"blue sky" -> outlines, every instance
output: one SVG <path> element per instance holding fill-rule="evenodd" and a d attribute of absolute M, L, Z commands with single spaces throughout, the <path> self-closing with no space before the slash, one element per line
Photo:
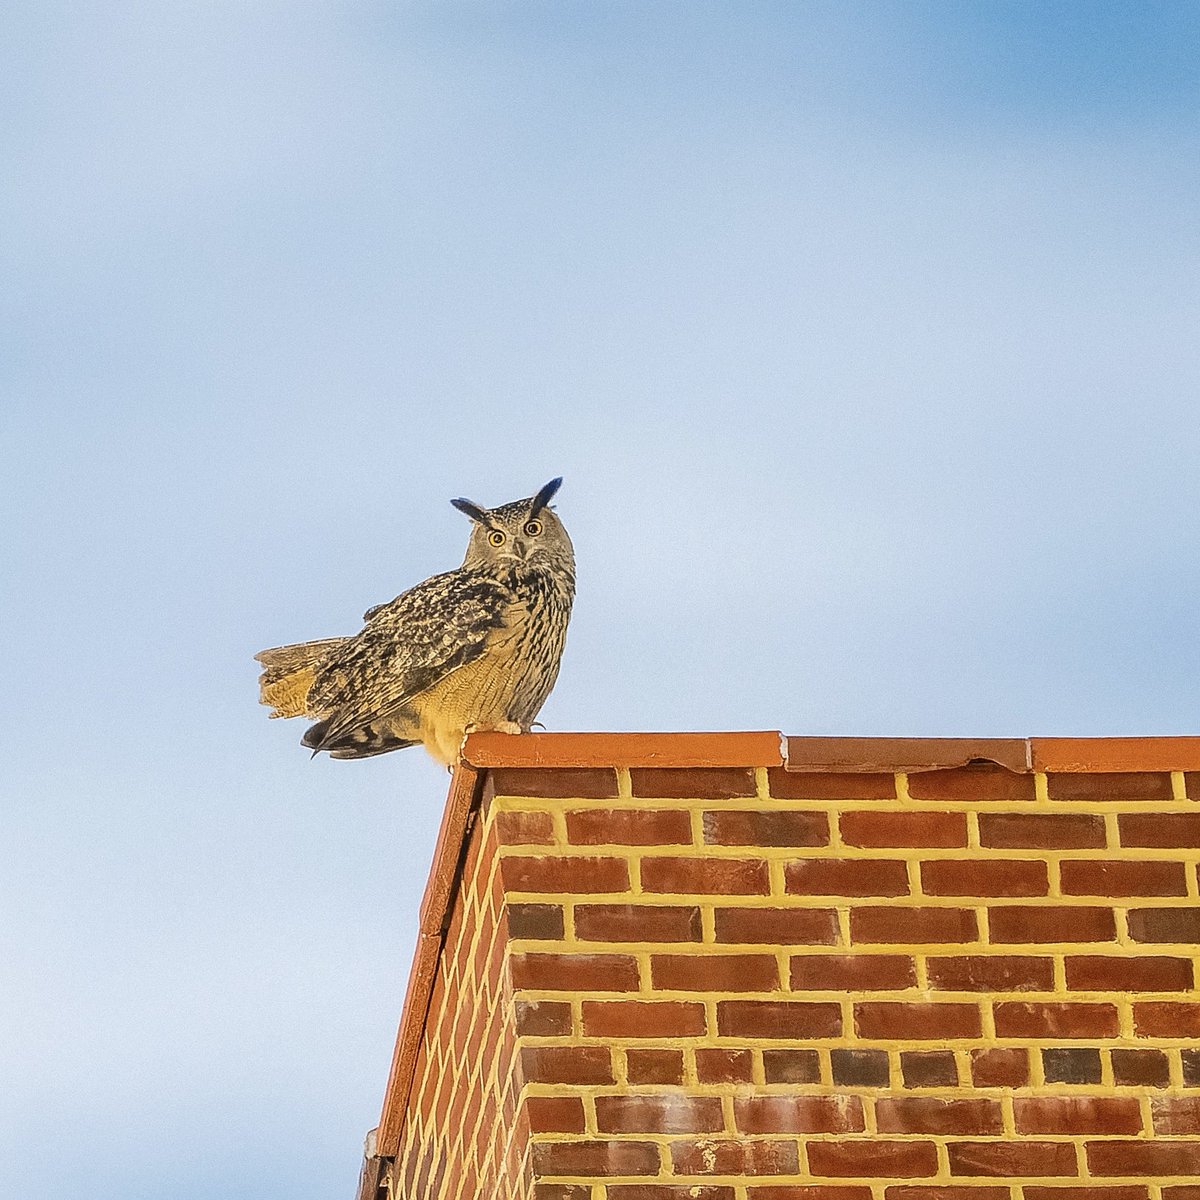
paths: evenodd
<path fill-rule="evenodd" d="M 450 496 L 499 504 L 564 474 L 558 509 L 577 543 L 581 592 L 559 687 L 542 715 L 552 729 L 782 728 L 791 733 L 970 735 L 1196 733 L 1200 695 L 1195 613 L 1200 284 L 1198 8 L 1185 3 L 257 3 L 9 6 L 1 45 L 0 406 L 4 774 L 0 1007 L 12 1035 L 0 1051 L 0 1192 L 38 1196 L 55 1164 L 85 1164 L 93 1200 L 158 1197 L 165 1176 L 180 1200 L 350 1196 L 363 1134 L 376 1120 L 446 777 L 416 752 L 349 764 L 307 760 L 296 722 L 269 722 L 256 702 L 254 651 L 275 643 L 353 631 L 363 609 L 460 560 L 467 529 Z"/>

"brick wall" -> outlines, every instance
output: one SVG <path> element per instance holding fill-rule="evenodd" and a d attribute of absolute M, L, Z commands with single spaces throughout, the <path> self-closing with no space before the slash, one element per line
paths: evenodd
<path fill-rule="evenodd" d="M 1195 992 L 1199 924 L 1200 774 L 1163 770 L 1033 772 L 984 765 L 932 771 L 789 771 L 765 754 L 743 767 L 497 767 L 478 776 L 479 810 L 425 1020 L 415 1024 L 416 1065 L 400 1110 L 394 1194 L 408 1200 L 503 1196 L 575 1200 L 1200 1200 L 1200 999 Z"/>
<path fill-rule="evenodd" d="M 508 976 L 508 935 L 505 927 L 494 821 L 485 827 L 475 820 L 468 835 L 460 885 L 448 908 L 444 941 L 415 1058 L 402 1129 L 402 1143 L 392 1181 L 392 1195 L 410 1200 L 473 1200 L 477 1197 L 502 1197 L 525 1200 L 532 1196 L 529 1129 L 521 1103 L 517 1031 L 512 1020 L 512 992 Z"/>

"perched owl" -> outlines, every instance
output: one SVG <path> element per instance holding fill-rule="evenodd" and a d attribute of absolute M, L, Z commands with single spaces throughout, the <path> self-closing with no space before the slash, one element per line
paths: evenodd
<path fill-rule="evenodd" d="M 260 678 L 260 701 L 273 708 L 272 717 L 305 716 L 316 720 L 302 738 L 303 745 L 341 759 L 363 758 L 421 743 L 442 763 L 456 762 L 465 733 L 478 729 L 527 732 L 556 682 L 575 590 L 572 541 L 548 503 L 563 481 L 557 477 L 531 497 L 488 510 L 462 498 L 451 502 L 474 522 L 464 561 L 459 569 L 434 576 L 364 614 L 365 627 L 356 635 L 268 649 L 254 656 L 265 668 Z"/>

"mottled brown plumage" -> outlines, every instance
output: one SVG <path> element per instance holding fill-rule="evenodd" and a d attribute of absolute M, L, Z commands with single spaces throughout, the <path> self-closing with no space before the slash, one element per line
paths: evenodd
<path fill-rule="evenodd" d="M 365 614 L 365 625 L 358 635 L 280 647 L 261 652 L 260 700 L 273 708 L 272 716 L 306 716 L 317 721 L 305 734 L 302 744 L 340 759 L 366 757 L 422 742 L 440 762 L 456 762 L 464 735 L 473 729 L 528 731 L 556 681 L 575 588 L 573 548 L 564 527 L 547 504 L 562 480 L 553 480 L 533 497 L 488 510 L 463 499 L 452 502 L 475 522 L 466 555 L 459 569 L 434 576 Z"/>

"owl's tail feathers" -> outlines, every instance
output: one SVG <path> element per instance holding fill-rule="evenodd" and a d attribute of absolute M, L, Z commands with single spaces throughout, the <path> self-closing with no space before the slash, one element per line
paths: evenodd
<path fill-rule="evenodd" d="M 371 722 L 355 727 L 343 733 L 329 736 L 333 719 L 329 718 L 318 722 L 307 730 L 301 740 L 301 744 L 313 750 L 313 756 L 322 751 L 328 751 L 333 759 L 356 759 L 369 757 L 418 744 L 415 740 L 404 737 L 386 720 Z"/>
<path fill-rule="evenodd" d="M 333 638 L 279 647 L 262 651 L 253 657 L 265 667 L 259 678 L 260 702 L 272 708 L 271 717 L 289 717 L 310 715 L 307 705 L 307 698 L 314 679 L 317 666 L 328 654 L 349 639 Z"/>

